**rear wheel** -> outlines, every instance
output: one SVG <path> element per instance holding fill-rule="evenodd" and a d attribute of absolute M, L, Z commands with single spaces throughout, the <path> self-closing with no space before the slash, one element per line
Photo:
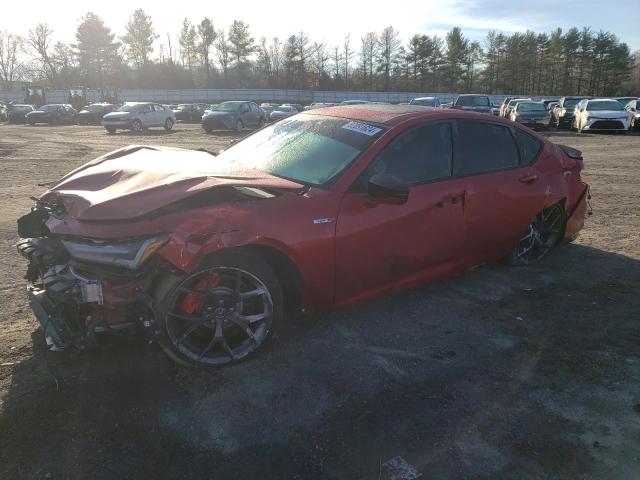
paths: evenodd
<path fill-rule="evenodd" d="M 115 134 L 116 132 L 116 128 L 110 127 L 105 127 L 106 130 L 108 134 Z"/>
<path fill-rule="evenodd" d="M 237 120 L 237 121 L 234 127 L 234 131 L 236 132 L 240 132 L 243 130 L 244 126 L 242 120 Z"/>
<path fill-rule="evenodd" d="M 172 119 L 171 118 L 167 118 L 164 125 L 164 129 L 167 131 L 170 131 L 173 127 L 174 123 Z"/>
<path fill-rule="evenodd" d="M 564 210 L 561 204 L 555 204 L 541 211 L 532 221 L 527 231 L 509 257 L 510 262 L 514 265 L 527 265 L 539 261 L 554 247 L 560 243 L 564 232 L 565 224 L 565 217 Z"/>
<path fill-rule="evenodd" d="M 227 252 L 212 256 L 198 271 L 188 276 L 177 279 L 169 279 L 167 285 L 159 287 L 156 295 L 158 303 L 156 311 L 161 333 L 160 345 L 173 360 L 184 365 L 193 366 L 220 366 L 240 361 L 252 355 L 265 345 L 277 332 L 282 323 L 283 309 L 282 289 L 275 274 L 269 265 L 256 255 L 242 252 Z"/>

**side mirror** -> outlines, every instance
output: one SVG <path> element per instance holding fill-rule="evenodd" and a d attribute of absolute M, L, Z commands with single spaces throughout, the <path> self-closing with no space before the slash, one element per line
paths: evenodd
<path fill-rule="evenodd" d="M 407 201 L 409 194 L 409 188 L 393 175 L 387 174 L 376 174 L 371 177 L 368 182 L 367 188 L 369 196 L 378 203 L 395 204 L 402 204 Z"/>

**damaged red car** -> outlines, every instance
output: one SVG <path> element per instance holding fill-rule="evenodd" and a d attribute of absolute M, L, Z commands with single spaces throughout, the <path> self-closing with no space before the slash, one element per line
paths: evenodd
<path fill-rule="evenodd" d="M 141 327 L 177 362 L 191 365 L 220 365 L 242 360 L 259 350 L 275 335 L 289 309 L 318 310 L 336 308 L 459 273 L 478 265 L 506 257 L 516 264 L 536 262 L 556 246 L 575 237 L 584 224 L 589 187 L 581 181 L 582 160 L 580 151 L 554 144 L 525 127 L 482 114 L 411 106 L 367 104 L 309 111 L 267 126 L 218 154 L 173 148 L 133 146 L 113 151 L 69 173 L 39 197 L 32 211 L 19 220 L 19 252 L 28 259 L 29 299 L 51 348 L 83 350 L 92 344 L 96 332 Z"/>

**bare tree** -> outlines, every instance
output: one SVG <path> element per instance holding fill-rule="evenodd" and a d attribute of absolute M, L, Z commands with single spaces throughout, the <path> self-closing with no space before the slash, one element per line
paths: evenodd
<path fill-rule="evenodd" d="M 226 34 L 224 30 L 221 30 L 218 35 L 218 37 L 215 45 L 216 47 L 216 53 L 220 66 L 222 70 L 223 76 L 226 81 L 228 73 L 231 60 L 231 45 Z"/>
<path fill-rule="evenodd" d="M 23 64 L 19 56 L 19 52 L 23 45 L 23 40 L 20 36 L 4 31 L 6 32 L 0 33 L 0 79 L 6 89 L 11 89 L 23 66 Z"/>
<path fill-rule="evenodd" d="M 353 57 L 354 53 L 350 46 L 350 33 L 345 38 L 343 44 L 343 52 L 344 52 L 343 56 L 344 64 L 344 77 L 345 89 L 348 89 L 349 73 L 349 62 Z"/>
<path fill-rule="evenodd" d="M 391 72 L 398 60 L 398 51 L 401 45 L 399 38 L 399 32 L 392 27 L 387 27 L 380 33 L 378 43 L 379 47 L 378 58 L 378 70 L 383 76 L 385 90 L 389 90 L 391 81 Z"/>
<path fill-rule="evenodd" d="M 54 30 L 45 23 L 39 23 L 34 28 L 29 31 L 26 41 L 27 45 L 35 52 L 42 64 L 42 69 L 44 74 L 49 80 L 53 87 L 56 88 L 60 86 L 58 68 L 54 60 L 54 54 L 51 50 Z"/>

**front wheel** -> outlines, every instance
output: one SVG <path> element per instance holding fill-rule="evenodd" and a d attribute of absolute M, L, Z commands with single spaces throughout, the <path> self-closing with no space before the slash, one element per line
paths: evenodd
<path fill-rule="evenodd" d="M 241 252 L 224 252 L 210 257 L 197 272 L 182 278 L 170 278 L 156 290 L 156 315 L 160 329 L 160 346 L 175 361 L 186 366 L 220 366 L 238 362 L 254 354 L 274 337 L 282 323 L 283 311 L 283 296 L 280 284 L 272 268 L 258 256 L 251 253 Z"/>
<path fill-rule="evenodd" d="M 139 120 L 134 120 L 131 125 L 131 130 L 134 132 L 140 132 L 143 130 L 143 126 L 141 121 Z"/>
<path fill-rule="evenodd" d="M 170 131 L 173 127 L 174 123 L 172 119 L 171 118 L 167 118 L 164 125 L 164 129 L 167 131 Z"/>
<path fill-rule="evenodd" d="M 514 265 L 528 265 L 540 260 L 553 248 L 561 242 L 564 233 L 565 223 L 565 215 L 564 210 L 561 204 L 555 204 L 541 211 L 532 221 L 527 231 L 509 256 L 510 263 Z"/>
<path fill-rule="evenodd" d="M 108 134 L 115 134 L 116 132 L 116 128 L 110 127 L 105 127 L 106 130 Z"/>
<path fill-rule="evenodd" d="M 234 131 L 236 132 L 240 132 L 243 130 L 244 126 L 242 120 L 237 120 L 236 124 L 235 122 Z"/>

